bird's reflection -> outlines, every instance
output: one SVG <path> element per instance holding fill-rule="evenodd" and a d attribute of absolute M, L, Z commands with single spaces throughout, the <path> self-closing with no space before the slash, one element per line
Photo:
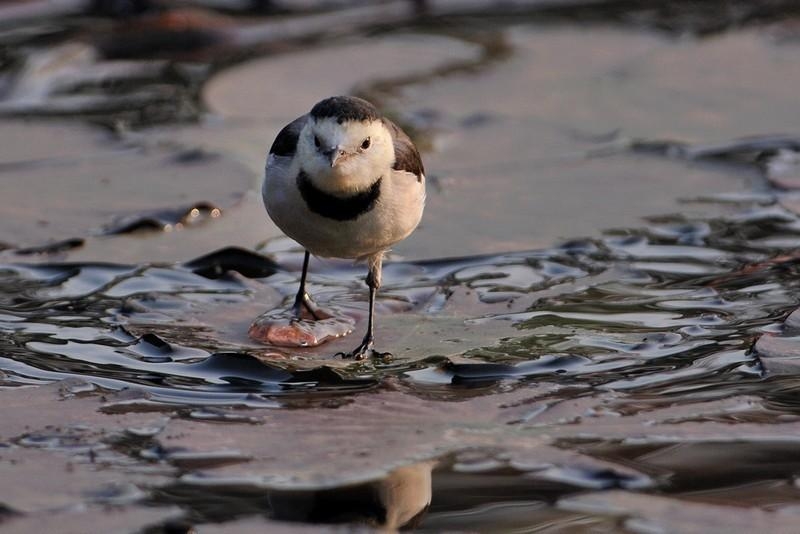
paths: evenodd
<path fill-rule="evenodd" d="M 364 523 L 392 530 L 415 528 L 420 524 L 431 503 L 432 489 L 432 471 L 436 461 L 426 461 L 394 469 L 384 478 L 376 481 L 345 487 L 305 491 L 274 491 L 270 493 L 269 500 L 274 519 L 288 521 L 298 521 L 316 523 Z"/>

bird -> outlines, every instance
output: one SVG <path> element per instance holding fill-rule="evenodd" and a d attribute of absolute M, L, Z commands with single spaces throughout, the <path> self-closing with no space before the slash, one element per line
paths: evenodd
<path fill-rule="evenodd" d="M 369 291 L 369 316 L 365 335 L 359 346 L 349 353 L 338 353 L 345 358 L 361 359 L 390 356 L 374 349 L 375 298 L 382 281 L 382 261 L 387 250 L 410 235 L 417 228 L 422 216 L 426 199 L 424 167 L 419 151 L 408 135 L 367 100 L 352 96 L 333 96 L 317 102 L 310 111 L 287 124 L 277 135 L 268 153 L 262 195 L 268 215 L 281 231 L 304 247 L 305 251 L 299 286 L 292 309 L 295 320 L 300 320 L 305 309 L 314 319 L 325 318 L 305 288 L 310 255 L 326 258 L 343 258 L 366 262 L 368 272 L 365 281 Z"/>

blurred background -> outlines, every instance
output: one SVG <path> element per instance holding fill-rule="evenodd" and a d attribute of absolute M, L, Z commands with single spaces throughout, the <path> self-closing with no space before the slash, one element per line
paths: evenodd
<path fill-rule="evenodd" d="M 677 202 L 719 192 L 749 190 L 763 177 L 749 169 L 699 164 L 669 148 L 724 142 L 744 136 L 792 132 L 800 122 L 795 89 L 800 83 L 797 59 L 800 7 L 793 1 L 481 0 L 400 1 L 290 0 L 31 0 L 0 3 L 0 197 L 0 246 L 10 258 L 20 253 L 45 259 L 60 255 L 83 261 L 113 256 L 121 261 L 184 260 L 225 244 L 259 249 L 280 233 L 266 218 L 258 194 L 265 155 L 280 126 L 306 112 L 317 100 L 337 93 L 367 97 L 408 130 L 422 148 L 429 179 L 429 201 L 421 229 L 394 252 L 404 258 L 430 258 L 536 248 L 612 228 L 638 225 L 644 216 L 697 211 L 697 205 Z"/>
<path fill-rule="evenodd" d="M 0 494 L 0 529 L 4 532 L 342 532 L 319 523 L 347 523 L 346 530 L 419 525 L 423 532 L 796 532 L 800 491 L 800 380 L 800 135 L 800 3 L 795 0 L 0 0 Z M 376 339 L 395 358 L 353 362 L 334 355 L 352 349 L 358 333 L 315 347 L 267 347 L 248 338 L 248 326 L 264 311 L 283 313 L 297 291 L 302 252 L 268 220 L 259 195 L 266 155 L 278 130 L 324 97 L 351 93 L 369 99 L 410 133 L 423 152 L 428 182 L 427 208 L 420 228 L 391 253 L 377 305 Z M 319 303 L 365 327 L 367 300 L 363 265 L 314 259 L 308 284 Z"/>

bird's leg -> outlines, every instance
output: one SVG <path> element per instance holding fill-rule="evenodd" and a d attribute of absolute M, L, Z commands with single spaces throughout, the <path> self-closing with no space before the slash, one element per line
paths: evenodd
<path fill-rule="evenodd" d="M 356 321 L 348 316 L 337 316 L 332 312 L 318 306 L 311 298 L 306 291 L 306 284 L 310 253 L 306 250 L 304 259 L 302 273 L 298 290 L 291 309 L 269 310 L 255 319 L 248 329 L 248 335 L 252 339 L 265 344 L 289 347 L 308 347 L 317 346 L 332 338 L 335 338 L 350 334 Z"/>
<path fill-rule="evenodd" d="M 292 308 L 295 317 L 298 321 L 303 318 L 303 310 L 307 311 L 315 320 L 320 320 L 325 318 L 326 314 L 322 313 L 305 289 L 310 254 L 306 249 L 305 253 L 299 289 Z"/>
<path fill-rule="evenodd" d="M 386 357 L 392 355 L 389 353 L 383 353 L 375 351 L 373 347 L 374 343 L 374 316 L 375 300 L 377 292 L 381 284 L 381 274 L 382 254 L 371 260 L 369 272 L 366 278 L 366 283 L 369 289 L 369 312 L 367 330 L 365 335 L 360 345 L 350 353 L 339 353 L 344 358 L 352 358 L 357 360 L 361 360 L 370 357 Z"/>
<path fill-rule="evenodd" d="M 367 331 L 360 345 L 350 353 L 342 356 L 346 358 L 352 357 L 357 360 L 361 360 L 374 354 L 374 330 L 373 326 L 374 322 L 374 302 L 377 288 L 371 282 L 372 276 L 368 274 L 367 283 L 369 287 L 369 313 Z"/>

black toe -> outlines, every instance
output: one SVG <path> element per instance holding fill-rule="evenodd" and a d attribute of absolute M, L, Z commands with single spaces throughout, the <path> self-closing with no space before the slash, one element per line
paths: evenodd
<path fill-rule="evenodd" d="M 382 352 L 374 350 L 372 341 L 365 341 L 355 349 L 348 353 L 341 352 L 336 354 L 336 356 L 345 359 L 363 360 L 368 358 L 375 359 L 381 359 L 391 357 L 391 353 L 387 352 Z"/>

